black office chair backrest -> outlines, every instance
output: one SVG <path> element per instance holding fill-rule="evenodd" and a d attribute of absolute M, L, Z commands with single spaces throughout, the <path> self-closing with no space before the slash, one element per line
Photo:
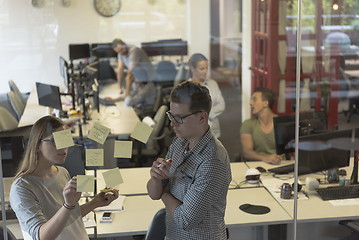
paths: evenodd
<path fill-rule="evenodd" d="M 163 82 L 174 81 L 177 71 L 175 66 L 173 62 L 169 61 L 160 61 L 156 66 L 157 81 L 159 82 Z"/>
<path fill-rule="evenodd" d="M 161 209 L 155 214 L 150 226 L 149 227 L 149 228 L 146 235 L 145 240 L 162 240 L 165 238 L 166 234 L 166 223 L 165 219 L 166 213 L 166 209 L 164 208 L 162 209 Z"/>
<path fill-rule="evenodd" d="M 17 239 L 12 232 L 8 229 L 7 230 L 7 240 L 17 240 Z M 4 235 L 3 226 L 4 225 L 0 224 L 0 240 L 4 240 Z"/>

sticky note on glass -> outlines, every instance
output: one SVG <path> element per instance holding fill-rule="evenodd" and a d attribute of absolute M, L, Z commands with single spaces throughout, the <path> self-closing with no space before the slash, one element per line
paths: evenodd
<path fill-rule="evenodd" d="M 110 132 L 110 128 L 108 128 L 104 126 L 97 122 L 95 122 L 88 136 L 88 138 L 89 138 L 101 144 L 105 144 L 104 143 L 107 137 Z"/>
<path fill-rule="evenodd" d="M 102 173 L 104 179 L 106 184 L 106 187 L 113 187 L 122 183 L 123 183 L 123 181 L 119 168 L 115 168 L 113 169 L 112 169 Z"/>
<path fill-rule="evenodd" d="M 114 157 L 119 158 L 131 158 L 132 156 L 132 152 L 133 142 L 131 141 L 115 141 L 114 156 Z"/>
<path fill-rule="evenodd" d="M 77 192 L 94 192 L 94 176 L 88 175 L 77 175 Z"/>
<path fill-rule="evenodd" d="M 153 130 L 153 128 L 142 122 L 138 122 L 136 125 L 134 130 L 131 135 L 132 138 L 136 139 L 141 142 L 146 143 Z"/>
<path fill-rule="evenodd" d="M 86 166 L 103 166 L 104 164 L 104 150 L 102 149 L 86 149 Z"/>
<path fill-rule="evenodd" d="M 57 149 L 61 149 L 69 147 L 74 146 L 74 142 L 71 134 L 71 130 L 70 129 L 66 129 L 66 130 L 59 131 L 57 132 L 53 132 L 53 135 L 55 143 Z"/>

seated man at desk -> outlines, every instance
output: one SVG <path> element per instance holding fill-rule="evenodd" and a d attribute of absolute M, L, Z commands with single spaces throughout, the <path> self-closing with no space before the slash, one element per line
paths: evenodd
<path fill-rule="evenodd" d="M 148 77 L 148 81 L 153 81 L 155 78 L 155 70 L 147 55 L 145 51 L 133 45 L 128 45 L 120 39 L 113 39 L 112 46 L 113 50 L 118 53 L 117 77 L 120 89 L 120 94 L 124 93 L 123 92 L 122 83 L 122 79 L 124 68 L 127 67 L 127 72 L 125 80 L 126 84 L 125 91 L 125 96 L 129 95 L 131 82 L 133 81 L 133 70 L 136 66 L 144 69 Z"/>
<path fill-rule="evenodd" d="M 275 97 L 274 93 L 270 89 L 262 88 L 255 88 L 250 101 L 251 111 L 254 117 L 243 122 L 240 131 L 240 137 L 243 153 L 243 158 L 247 160 L 258 161 L 262 161 L 273 164 L 279 164 L 281 161 L 281 156 L 276 154 L 273 119 L 275 115 L 272 110 L 272 107 L 274 103 Z"/>
<path fill-rule="evenodd" d="M 167 114 L 170 120 L 176 136 L 171 145 L 167 154 L 166 159 L 160 158 L 153 162 L 150 172 L 151 177 L 147 185 L 149 196 L 155 200 L 161 199 L 166 208 L 166 229 L 167 239 L 211 239 L 222 240 L 227 239 L 224 218 L 226 203 L 226 197 L 231 177 L 229 158 L 226 150 L 217 138 L 212 135 L 208 122 L 208 118 L 211 108 L 211 99 L 208 89 L 190 81 L 185 81 L 172 90 L 170 98 L 170 110 Z"/>
<path fill-rule="evenodd" d="M 144 117 L 147 113 L 151 113 L 153 110 L 153 106 L 155 102 L 156 96 L 156 88 L 153 82 L 149 80 L 145 70 L 139 67 L 135 67 L 132 71 L 133 78 L 130 79 L 128 83 L 131 84 L 129 94 L 124 96 L 120 96 L 116 98 L 106 98 L 107 101 L 117 101 L 124 100 L 126 105 L 134 107 L 135 111 L 140 117 Z"/>

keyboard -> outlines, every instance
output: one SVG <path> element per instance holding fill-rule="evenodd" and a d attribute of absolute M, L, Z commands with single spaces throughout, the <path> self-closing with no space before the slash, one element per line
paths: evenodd
<path fill-rule="evenodd" d="M 290 165 L 286 165 L 273 168 L 268 169 L 268 171 L 277 174 L 287 174 L 293 172 L 294 172 L 294 164 L 288 164 Z M 301 168 L 299 165 L 298 170 L 298 175 L 301 175 L 309 173 L 308 169 L 304 168 Z"/>
<path fill-rule="evenodd" d="M 346 199 L 355 198 L 359 198 L 359 185 L 350 185 L 348 186 L 332 186 L 324 188 L 320 188 L 316 189 L 316 190 L 319 195 L 324 201 L 331 200 Z"/>

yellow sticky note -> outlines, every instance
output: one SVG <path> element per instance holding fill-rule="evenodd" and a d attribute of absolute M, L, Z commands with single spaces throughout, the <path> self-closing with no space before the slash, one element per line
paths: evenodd
<path fill-rule="evenodd" d="M 114 156 L 114 157 L 119 158 L 131 158 L 132 156 L 132 150 L 133 142 L 131 141 L 115 141 Z"/>
<path fill-rule="evenodd" d="M 102 149 L 86 149 L 86 166 L 103 166 L 104 164 L 104 150 Z"/>
<path fill-rule="evenodd" d="M 88 175 L 77 175 L 77 192 L 94 192 L 94 176 Z"/>
<path fill-rule="evenodd" d="M 105 144 L 104 143 L 107 137 L 110 132 L 110 128 L 108 128 L 104 126 L 97 122 L 95 122 L 88 136 L 88 138 L 89 138 L 101 144 Z"/>
<path fill-rule="evenodd" d="M 66 130 L 59 131 L 57 132 L 53 132 L 53 135 L 55 143 L 57 149 L 61 149 L 69 147 L 74 146 L 74 142 L 71 134 L 71 130 L 70 129 L 66 129 Z"/>
<path fill-rule="evenodd" d="M 113 187 L 122 183 L 123 183 L 123 181 L 119 168 L 116 168 L 112 169 L 102 173 L 106 184 L 106 187 Z"/>
<path fill-rule="evenodd" d="M 138 122 L 135 127 L 134 131 L 132 132 L 131 137 L 138 140 L 144 143 L 146 143 L 153 130 L 153 128 L 142 122 Z"/>

